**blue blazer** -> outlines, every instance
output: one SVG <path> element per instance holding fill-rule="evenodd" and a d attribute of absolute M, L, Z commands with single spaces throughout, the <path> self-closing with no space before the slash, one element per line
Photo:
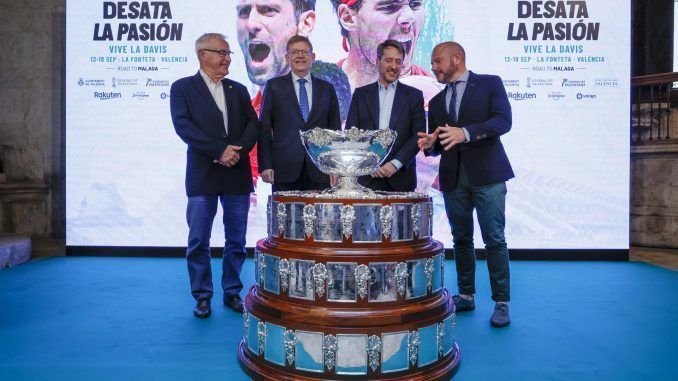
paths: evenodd
<path fill-rule="evenodd" d="M 514 174 L 499 136 L 509 132 L 512 124 L 511 107 L 501 79 L 493 75 L 479 75 L 471 72 L 461 101 L 457 126 L 466 128 L 470 136 L 469 142 L 456 145 L 448 151 L 444 151 L 438 139 L 430 155 L 441 154 L 439 178 L 442 191 L 451 191 L 457 186 L 459 162 L 462 162 L 470 182 L 474 185 L 484 185 L 513 178 Z M 439 126 L 454 125 L 447 111 L 446 98 L 447 87 L 429 102 L 428 129 L 431 133 Z"/>
<path fill-rule="evenodd" d="M 419 150 L 417 146 L 417 133 L 425 131 L 426 123 L 423 93 L 417 89 L 399 82 L 396 87 L 391 115 L 389 122 L 389 128 L 397 132 L 397 138 L 391 150 L 384 163 L 394 159 L 398 160 L 403 164 L 402 168 L 388 179 L 389 184 L 397 191 L 414 191 L 417 185 L 416 172 L 416 162 L 415 157 Z M 376 82 L 356 89 L 353 94 L 346 124 L 347 129 L 354 126 L 360 129 L 369 130 L 377 130 L 379 126 L 379 84 Z M 368 175 L 358 178 L 361 184 L 368 187 L 374 179 Z"/>
<path fill-rule="evenodd" d="M 170 110 L 175 131 L 188 146 L 187 151 L 186 176 L 185 183 L 187 196 L 226 194 L 244 195 L 253 191 L 250 161 L 248 153 L 255 146 L 259 133 L 259 122 L 251 103 L 248 91 L 242 84 L 228 79 L 222 79 L 228 115 L 228 135 L 225 131 L 223 117 L 199 71 L 196 75 L 179 79 L 172 84 L 170 91 Z M 240 160 L 232 167 L 226 167 L 212 162 L 219 158 L 228 145 L 242 146 L 240 153 Z"/>
<path fill-rule="evenodd" d="M 262 128 L 258 148 L 258 163 L 260 172 L 269 169 L 274 169 L 276 183 L 286 183 L 293 182 L 300 178 L 302 169 L 305 161 L 305 167 L 311 180 L 318 183 L 329 183 L 329 177 L 321 172 L 313 163 L 303 147 L 299 132 L 318 127 L 337 130 L 341 128 L 339 105 L 334 87 L 328 82 L 312 76 L 312 103 L 308 121 L 304 121 L 295 91 L 291 73 L 282 76 L 270 79 L 266 84 L 264 89 L 260 117 Z"/>

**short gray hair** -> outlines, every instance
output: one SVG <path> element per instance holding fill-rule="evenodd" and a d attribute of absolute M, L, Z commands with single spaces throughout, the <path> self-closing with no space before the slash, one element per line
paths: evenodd
<path fill-rule="evenodd" d="M 196 54 L 199 54 L 199 51 L 203 49 L 207 49 L 209 45 L 207 45 L 210 40 L 217 39 L 226 41 L 226 36 L 220 33 L 205 33 L 198 38 L 195 43 L 195 50 Z"/>

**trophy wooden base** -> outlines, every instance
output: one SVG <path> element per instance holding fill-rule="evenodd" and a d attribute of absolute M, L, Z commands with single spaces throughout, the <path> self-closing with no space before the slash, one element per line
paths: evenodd
<path fill-rule="evenodd" d="M 269 236 L 259 241 L 255 250 L 255 282 L 245 299 L 243 319 L 243 339 L 239 347 L 239 358 L 246 372 L 256 380 L 450 380 L 462 357 L 454 337 L 456 319 L 454 302 L 444 286 L 444 247 L 431 237 L 432 204 L 428 196 L 412 193 L 376 194 L 359 198 L 347 198 L 337 195 L 287 192 L 272 195 L 268 209 Z"/>
<path fill-rule="evenodd" d="M 458 369 L 461 359 L 461 353 L 459 347 L 455 341 L 454 346 L 454 350 L 447 356 L 440 361 L 416 371 L 400 372 L 400 374 L 357 376 L 353 375 L 347 376 L 341 376 L 335 375 L 333 378 L 321 377 L 309 373 L 301 374 L 297 371 L 290 372 L 287 368 L 276 366 L 259 360 L 251 355 L 244 342 L 240 342 L 238 349 L 238 356 L 243 369 L 253 380 L 260 381 L 266 380 L 285 381 L 293 381 L 297 380 L 306 381 L 321 381 L 326 380 L 330 381 L 334 380 L 338 381 L 353 380 L 379 380 L 402 381 L 437 381 L 450 380 L 454 375 Z"/>

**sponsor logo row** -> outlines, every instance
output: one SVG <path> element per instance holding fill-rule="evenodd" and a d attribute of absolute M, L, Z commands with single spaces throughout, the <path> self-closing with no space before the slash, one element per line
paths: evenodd
<path fill-rule="evenodd" d="M 141 101 L 151 97 L 156 98 L 163 99 L 169 99 L 169 92 L 162 92 L 158 94 L 153 94 L 152 96 L 148 92 L 142 91 L 137 91 L 130 94 L 113 91 L 94 91 L 92 97 L 96 99 L 103 101 L 119 99 L 125 98 L 129 98 L 136 99 Z"/>
<path fill-rule="evenodd" d="M 592 81 L 588 80 L 575 80 L 567 78 L 562 78 L 558 79 L 552 78 L 542 78 L 528 77 L 524 80 L 516 79 L 504 79 L 503 83 L 506 88 L 519 87 L 524 87 L 529 89 L 533 88 L 544 87 L 578 88 L 589 87 L 606 88 L 615 88 L 619 87 L 619 80 L 615 78 L 597 78 Z"/>
<path fill-rule="evenodd" d="M 169 87 L 171 84 L 169 80 L 150 78 L 122 78 L 113 76 L 110 80 L 98 79 L 88 79 L 80 77 L 77 81 L 77 85 L 81 87 L 103 87 L 110 86 L 111 88 L 126 87 Z"/>
<path fill-rule="evenodd" d="M 576 94 L 566 94 L 560 91 L 552 91 L 546 94 L 539 94 L 532 92 L 522 92 L 516 91 L 514 92 L 511 91 L 507 92 L 509 100 L 518 101 L 533 100 L 541 97 L 542 99 L 545 97 L 550 100 L 554 101 L 558 101 L 567 98 L 574 98 L 577 100 L 592 100 L 598 98 L 598 94 L 592 93 L 577 92 Z"/>
<path fill-rule="evenodd" d="M 593 100 L 599 98 L 599 94 L 592 88 L 615 88 L 619 87 L 619 80 L 615 78 L 596 78 L 593 80 L 562 78 L 547 78 L 527 77 L 524 79 L 507 79 L 503 80 L 509 99 L 513 101 L 526 101 L 538 99 L 546 99 L 554 101 L 559 101 L 566 98 L 574 99 L 580 101 Z M 543 89 L 550 89 L 554 90 L 545 93 Z M 517 87 L 521 89 L 514 89 Z"/>

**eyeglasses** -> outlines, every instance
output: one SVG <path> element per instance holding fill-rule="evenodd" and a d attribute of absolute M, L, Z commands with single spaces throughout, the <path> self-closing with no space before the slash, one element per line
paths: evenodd
<path fill-rule="evenodd" d="M 231 51 L 221 50 L 203 49 L 201 50 L 217 53 L 220 57 L 224 58 L 225 57 L 230 57 L 233 52 Z"/>
<path fill-rule="evenodd" d="M 290 56 L 300 56 L 305 57 L 310 55 L 311 51 L 309 50 L 292 50 L 288 52 Z"/>

